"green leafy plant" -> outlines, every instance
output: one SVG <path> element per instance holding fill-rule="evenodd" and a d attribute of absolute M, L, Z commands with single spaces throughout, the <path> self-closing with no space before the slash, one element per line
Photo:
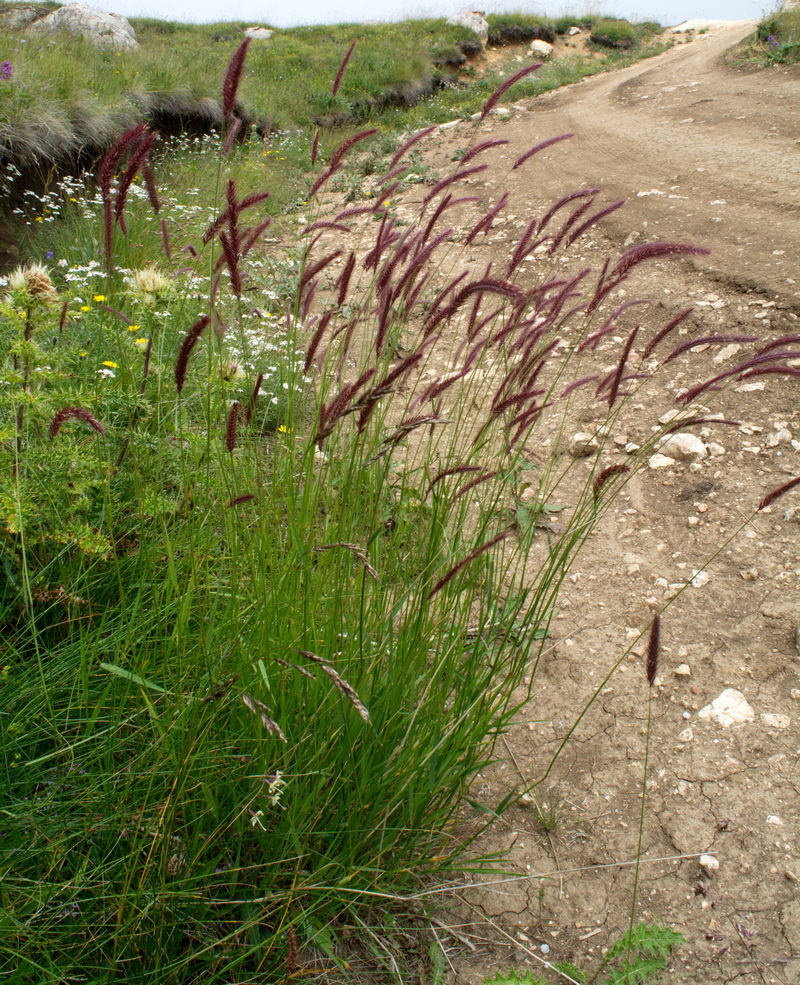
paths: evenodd
<path fill-rule="evenodd" d="M 794 8 L 775 11 L 764 17 L 753 34 L 746 38 L 726 55 L 727 60 L 731 65 L 756 66 L 787 65 L 796 64 L 800 59 L 800 10 Z"/>
<path fill-rule="evenodd" d="M 638 924 L 613 943 L 599 965 L 591 975 L 576 965 L 564 962 L 543 962 L 548 970 L 539 974 L 527 969 L 523 972 L 516 969 L 509 969 L 484 980 L 485 985 L 555 985 L 559 982 L 571 982 L 575 985 L 645 985 L 666 968 L 671 954 L 684 940 L 683 936 L 659 922 Z"/>
<path fill-rule="evenodd" d="M 489 978 L 484 979 L 485 985 L 547 985 L 546 979 L 540 975 L 535 975 L 529 968 L 522 972 L 515 969 L 510 969 L 507 971 L 502 971 Z"/>
<path fill-rule="evenodd" d="M 610 947 L 603 960 L 588 981 L 588 985 L 599 982 L 603 985 L 643 985 L 666 968 L 672 950 L 680 945 L 684 939 L 682 935 L 659 922 L 640 923 L 630 929 Z"/>

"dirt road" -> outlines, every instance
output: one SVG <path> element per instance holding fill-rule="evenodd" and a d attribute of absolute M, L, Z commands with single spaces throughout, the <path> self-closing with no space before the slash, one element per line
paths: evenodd
<path fill-rule="evenodd" d="M 601 185 L 610 197 L 628 197 L 630 206 L 610 226 L 628 234 L 632 228 L 646 230 L 646 238 L 680 240 L 713 247 L 713 254 L 698 264 L 725 282 L 785 296 L 800 307 L 800 72 L 779 68 L 755 72 L 733 71 L 722 63 L 724 52 L 755 29 L 753 23 L 714 30 L 652 59 L 620 71 L 593 77 L 523 104 L 531 113 L 513 128 L 512 147 L 521 151 L 529 140 L 574 131 L 573 153 L 559 154 L 549 183 Z"/>

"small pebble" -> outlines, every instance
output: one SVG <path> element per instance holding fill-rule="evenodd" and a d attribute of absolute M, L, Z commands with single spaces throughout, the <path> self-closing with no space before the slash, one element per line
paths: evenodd
<path fill-rule="evenodd" d="M 766 819 L 766 823 L 771 825 L 778 826 L 784 826 L 783 821 L 776 815 L 769 815 Z"/>
<path fill-rule="evenodd" d="M 544 943 L 540 945 L 540 949 L 541 953 L 546 954 L 550 953 L 550 947 L 548 944 Z"/>
<path fill-rule="evenodd" d="M 687 677 L 687 678 L 691 676 L 691 671 L 689 665 L 684 663 L 676 667 L 674 671 L 675 676 L 682 677 Z"/>
<path fill-rule="evenodd" d="M 774 728 L 783 729 L 789 728 L 791 721 L 790 717 L 782 714 L 768 713 L 762 713 L 760 716 L 762 722 L 765 726 Z"/>
<path fill-rule="evenodd" d="M 710 876 L 717 872 L 720 867 L 719 861 L 715 856 L 704 854 L 699 857 L 699 864 L 706 872 Z"/>

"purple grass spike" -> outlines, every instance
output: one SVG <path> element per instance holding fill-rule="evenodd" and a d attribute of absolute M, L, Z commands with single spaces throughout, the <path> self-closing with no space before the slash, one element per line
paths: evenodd
<path fill-rule="evenodd" d="M 340 87 L 345 71 L 355 49 L 357 42 L 355 39 L 351 44 L 341 62 L 332 86 L 331 93 L 332 96 L 336 96 Z"/>
<path fill-rule="evenodd" d="M 568 133 L 550 138 L 534 146 L 518 158 L 511 169 L 515 170 L 520 167 L 532 157 L 541 151 L 559 142 L 570 139 L 575 135 L 571 133 Z"/>
<path fill-rule="evenodd" d="M 491 95 L 484 105 L 479 119 L 483 120 L 496 104 L 505 92 L 523 78 L 542 67 L 542 63 L 534 63 L 521 69 L 499 86 Z"/>
<path fill-rule="evenodd" d="M 204 315 L 197 321 L 187 333 L 181 345 L 174 372 L 177 391 L 181 393 L 184 385 L 190 354 L 211 319 L 208 315 Z"/>
<path fill-rule="evenodd" d="M 427 136 L 438 130 L 438 126 L 432 125 L 418 132 L 403 143 L 394 155 L 389 163 L 387 171 L 391 171 L 395 167 L 410 149 Z"/>
<path fill-rule="evenodd" d="M 757 512 L 764 510 L 779 498 L 792 489 L 800 485 L 800 475 L 790 480 L 786 483 L 767 494 L 760 502 L 757 508 Z"/>
<path fill-rule="evenodd" d="M 228 65 L 222 86 L 223 104 L 223 114 L 226 122 L 230 121 L 235 107 L 245 59 L 251 40 L 248 36 L 239 46 L 234 53 Z"/>
<path fill-rule="evenodd" d="M 648 683 L 652 688 L 656 679 L 660 654 L 660 624 L 661 618 L 658 612 L 654 617 L 648 643 L 646 665 L 646 672 Z"/>
<path fill-rule="evenodd" d="M 105 428 L 95 417 L 91 412 L 83 408 L 75 407 L 66 407 L 56 413 L 50 422 L 49 427 L 49 434 L 51 441 L 55 438 L 61 429 L 64 423 L 69 419 L 80 420 L 87 424 L 94 430 L 101 435 L 105 435 Z"/>

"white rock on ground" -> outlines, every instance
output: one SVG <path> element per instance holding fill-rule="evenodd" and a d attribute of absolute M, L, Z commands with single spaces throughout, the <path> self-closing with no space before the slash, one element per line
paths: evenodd
<path fill-rule="evenodd" d="M 791 724 L 791 720 L 789 716 L 783 714 L 771 713 L 762 713 L 760 717 L 762 724 L 768 727 L 783 729 L 789 728 Z"/>
<path fill-rule="evenodd" d="M 245 29 L 243 33 L 248 37 L 254 40 L 267 40 L 271 38 L 274 32 L 272 30 L 257 26 L 253 26 Z"/>
<path fill-rule="evenodd" d="M 653 454 L 648 460 L 648 464 L 651 469 L 657 469 L 669 467 L 675 464 L 675 459 L 669 457 L 661 454 Z"/>
<path fill-rule="evenodd" d="M 134 31 L 129 22 L 120 14 L 100 12 L 82 4 L 73 3 L 58 9 L 30 25 L 29 32 L 48 34 L 63 30 L 79 34 L 97 46 L 119 49 L 135 49 L 139 47 Z"/>
<path fill-rule="evenodd" d="M 713 701 L 698 712 L 698 718 L 716 722 L 724 727 L 729 727 L 754 721 L 755 717 L 754 711 L 741 692 L 735 689 L 726 689 Z"/>
<path fill-rule="evenodd" d="M 710 876 L 717 872 L 720 867 L 719 861 L 715 856 L 704 854 L 699 857 L 698 861 L 700 865 L 706 872 Z"/>
<path fill-rule="evenodd" d="M 708 452 L 704 443 L 700 438 L 693 434 L 685 432 L 681 432 L 671 435 L 660 447 L 660 453 L 681 461 L 699 461 L 707 457 Z"/>
<path fill-rule="evenodd" d="M 529 54 L 547 59 L 551 56 L 554 49 L 554 46 L 543 40 L 534 40 L 531 44 L 528 50 Z"/>
<path fill-rule="evenodd" d="M 447 24 L 458 25 L 466 27 L 471 30 L 480 37 L 484 45 L 488 38 L 488 22 L 484 14 L 478 11 L 464 11 L 447 20 Z"/>
<path fill-rule="evenodd" d="M 576 26 L 570 27 L 567 33 L 568 36 L 576 36 L 581 34 L 583 32 Z"/>
<path fill-rule="evenodd" d="M 599 445 L 596 437 L 592 433 L 586 432 L 577 432 L 570 438 L 569 450 L 570 454 L 576 458 L 587 457 L 591 455 L 598 449 Z"/>
<path fill-rule="evenodd" d="M 712 359 L 712 363 L 715 365 L 720 365 L 727 360 L 730 359 L 740 351 L 741 347 L 739 344 L 730 344 L 723 347 Z"/>

